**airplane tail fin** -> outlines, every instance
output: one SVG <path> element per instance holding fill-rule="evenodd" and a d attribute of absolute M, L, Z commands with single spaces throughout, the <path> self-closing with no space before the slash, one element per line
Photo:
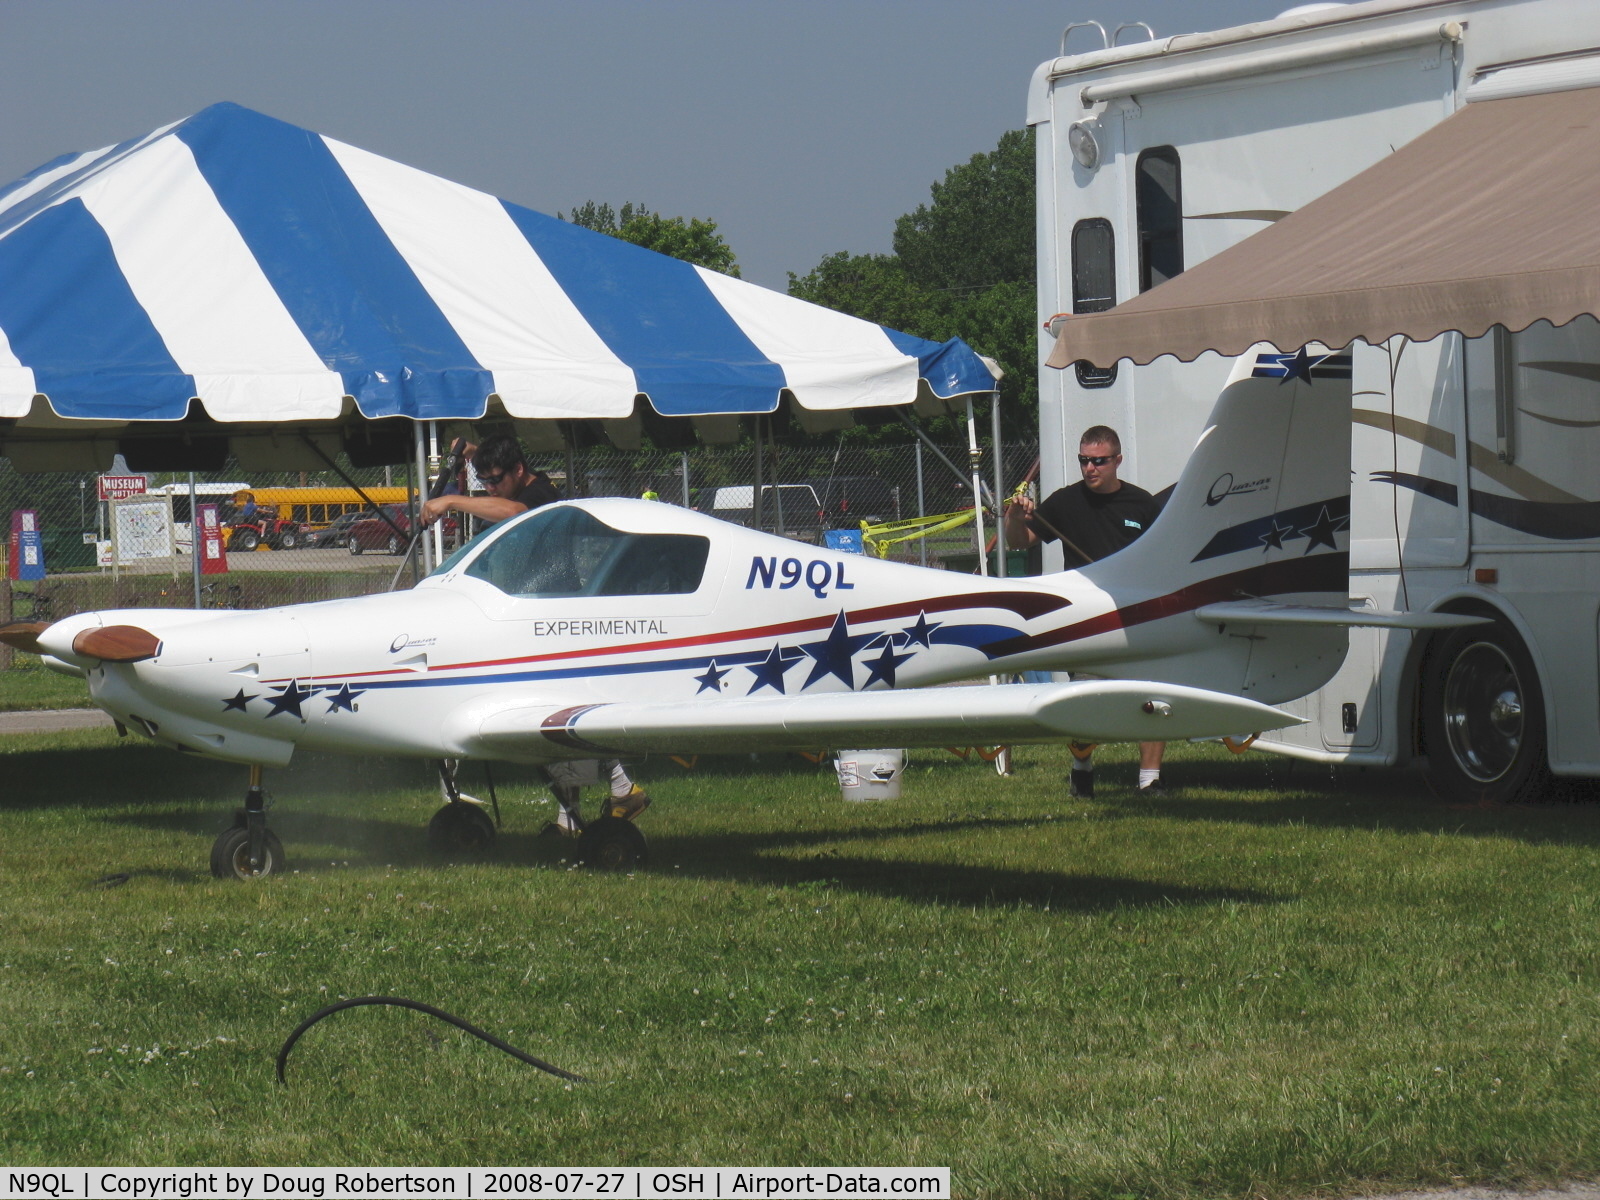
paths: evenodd
<path fill-rule="evenodd" d="M 1084 576 L 1113 595 L 1176 595 L 1179 609 L 1191 611 L 1202 604 L 1266 597 L 1300 603 L 1347 606 L 1350 499 L 1350 353 L 1313 346 L 1285 355 L 1262 343 L 1237 360 L 1198 443 L 1156 522 L 1145 535 L 1120 553 L 1081 569 Z"/>
<path fill-rule="evenodd" d="M 1152 678 L 1227 691 L 1273 704 L 1306 694 L 1325 683 L 1342 663 L 1348 644 L 1351 355 L 1314 346 L 1286 355 L 1263 343 L 1239 358 L 1161 515 L 1144 535 L 1120 552 L 1080 569 L 1077 574 L 1114 600 L 1117 630 L 1077 668 L 1117 678 Z M 1265 601 L 1298 611 L 1298 622 L 1257 623 L 1248 616 Z"/>

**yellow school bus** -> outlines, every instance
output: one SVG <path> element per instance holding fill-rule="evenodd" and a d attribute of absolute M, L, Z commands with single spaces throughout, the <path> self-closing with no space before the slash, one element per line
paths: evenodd
<path fill-rule="evenodd" d="M 355 489 L 342 486 L 315 486 L 311 487 L 252 487 L 235 492 L 232 499 L 234 512 L 242 511 L 252 498 L 258 510 L 271 509 L 279 519 L 293 521 L 312 531 L 325 527 L 346 512 L 360 512 L 369 507 L 368 501 L 376 505 L 407 502 L 410 492 L 404 486 L 374 486 L 362 488 L 367 500 Z"/>

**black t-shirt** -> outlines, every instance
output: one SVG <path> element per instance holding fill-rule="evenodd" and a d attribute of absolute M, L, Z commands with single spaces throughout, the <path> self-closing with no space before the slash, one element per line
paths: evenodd
<path fill-rule="evenodd" d="M 558 501 L 560 497 L 551 483 L 540 477 L 535 477 L 512 498 L 530 510 Z"/>
<path fill-rule="evenodd" d="M 1159 513 L 1161 507 L 1150 493 L 1124 480 L 1115 492 L 1100 494 L 1091 491 L 1080 481 L 1056 491 L 1040 503 L 1029 521 L 1030 528 L 1044 541 L 1054 541 L 1062 534 L 1065 567 L 1071 569 L 1108 556 L 1130 544 L 1145 532 Z M 1083 553 L 1075 553 L 1074 545 Z"/>

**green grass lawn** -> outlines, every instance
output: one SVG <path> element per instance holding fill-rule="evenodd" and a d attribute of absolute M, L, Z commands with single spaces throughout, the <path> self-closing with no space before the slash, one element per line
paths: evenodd
<path fill-rule="evenodd" d="M 58 674 L 44 668 L 36 656 L 18 653 L 11 668 L 0 671 L 0 712 L 92 707 L 86 684 L 83 680 Z"/>
<path fill-rule="evenodd" d="M 212 880 L 206 854 L 243 794 L 244 772 L 95 732 L 0 741 L 0 1114 L 0 1159 L 20 1164 L 947 1165 L 961 1197 L 1238 1197 L 1354 1194 L 1374 1187 L 1553 1180 L 1600 1170 L 1600 850 L 1600 809 L 1575 803 L 1500 812 L 1442 807 L 1408 775 L 1345 774 L 1207 747 L 1173 747 L 1164 776 L 1180 793 L 1154 802 L 1133 796 L 1128 754 L 1104 753 L 1099 799 L 1067 799 L 1064 751 L 1022 748 L 1015 779 L 929 751 L 915 754 L 900 801 L 845 804 L 829 772 L 795 757 L 642 763 L 653 864 L 629 876 L 570 868 L 559 844 L 533 837 L 553 809 L 529 773 L 500 775 L 506 830 L 485 862 L 445 864 L 427 856 L 420 835 L 437 793 L 424 765 L 309 759 L 267 777 L 292 873 L 250 885 Z M 335 1014 L 301 1039 L 282 1089 L 271 1079 L 278 1046 L 300 1020 L 334 999 L 379 993 L 434 1003 L 593 1083 L 566 1085 L 418 1013 L 367 1008 Z"/>

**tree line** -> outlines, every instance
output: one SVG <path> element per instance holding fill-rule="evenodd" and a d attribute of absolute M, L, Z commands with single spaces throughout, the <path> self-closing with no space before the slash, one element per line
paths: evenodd
<path fill-rule="evenodd" d="M 946 170 L 943 181 L 932 183 L 930 200 L 896 220 L 891 254 L 854 254 L 843 250 L 827 255 L 806 275 L 789 274 L 788 294 L 935 342 L 960 337 L 1004 369 L 1000 389 L 1006 437 L 1036 436 L 1038 401 L 1036 366 L 1034 141 L 1031 129 L 1004 133 L 996 148 Z M 664 216 L 637 202 L 624 203 L 619 211 L 590 200 L 562 219 L 738 278 L 737 258 L 711 220 Z M 865 441 L 898 436 L 893 426 L 851 430 L 852 440 Z"/>

